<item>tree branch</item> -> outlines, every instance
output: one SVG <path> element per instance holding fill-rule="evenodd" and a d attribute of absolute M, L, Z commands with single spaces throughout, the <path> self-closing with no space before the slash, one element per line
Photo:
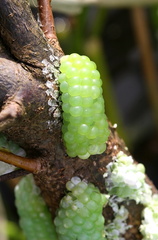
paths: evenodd
<path fill-rule="evenodd" d="M 43 33 L 34 18 L 27 0 L 0 0 L 0 23 L 1 21 L 0 29 L 1 35 L 4 40 L 4 42 L 8 45 L 10 49 L 12 54 L 19 60 L 29 65 L 39 68 L 43 68 L 42 59 L 49 59 L 49 57 L 54 51 L 50 47 L 44 37 Z"/>
<path fill-rule="evenodd" d="M 13 165 L 19 168 L 25 169 L 25 170 L 30 172 L 32 173 L 36 173 L 40 171 L 41 169 L 41 165 L 40 161 L 39 161 L 35 159 L 31 159 L 18 156 L 11 153 L 6 152 L 2 151 L 0 151 L 0 161 L 2 161 L 9 164 Z"/>
<path fill-rule="evenodd" d="M 47 39 L 52 39 L 57 38 L 56 35 L 54 24 L 54 20 L 51 7 L 51 0 L 38 0 L 39 15 L 41 23 L 41 28 L 43 31 Z"/>
<path fill-rule="evenodd" d="M 56 34 L 54 23 L 54 19 L 51 6 L 51 0 L 38 0 L 39 15 L 41 23 L 41 28 L 43 31 L 50 44 L 56 48 L 63 53 L 62 49 L 61 48 L 57 37 Z"/>

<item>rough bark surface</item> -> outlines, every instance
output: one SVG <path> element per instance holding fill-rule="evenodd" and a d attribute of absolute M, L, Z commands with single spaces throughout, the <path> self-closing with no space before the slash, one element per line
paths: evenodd
<path fill-rule="evenodd" d="M 105 153 L 91 157 L 87 160 L 82 160 L 78 158 L 72 158 L 68 157 L 64 149 L 61 133 L 61 126 L 62 122 L 61 118 L 56 118 L 49 113 L 48 98 L 46 94 L 46 87 L 45 83 L 48 79 L 42 74 L 43 65 L 42 60 L 46 59 L 49 63 L 51 55 L 60 57 L 62 54 L 61 49 L 51 46 L 47 41 L 37 23 L 33 17 L 29 6 L 27 0 L 0 0 L 0 23 L 1 21 L 0 30 L 1 37 L 0 46 L 0 131 L 2 131 L 12 140 L 16 142 L 27 151 L 27 157 L 41 162 L 41 169 L 34 176 L 37 184 L 40 188 L 42 194 L 52 213 L 53 218 L 61 198 L 65 193 L 65 184 L 72 176 L 78 176 L 98 186 L 101 192 L 105 192 L 105 187 L 103 175 L 106 171 L 106 166 L 120 150 L 128 154 L 125 144 L 118 136 L 115 129 L 109 124 L 111 132 L 107 145 L 107 149 Z M 133 201 L 129 206 L 130 212 L 129 223 L 132 223 L 134 227 L 127 232 L 125 238 L 129 240 L 136 240 L 142 238 L 139 232 L 140 216 L 142 210 L 142 206 L 136 205 Z M 112 214 L 109 208 L 104 208 L 104 216 L 108 219 L 112 219 Z M 153 191 L 157 192 L 152 183 Z"/>

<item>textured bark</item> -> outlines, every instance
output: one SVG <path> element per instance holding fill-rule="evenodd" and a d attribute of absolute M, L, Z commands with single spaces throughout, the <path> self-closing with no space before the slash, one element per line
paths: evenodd
<path fill-rule="evenodd" d="M 41 28 L 43 31 L 45 35 L 48 40 L 48 42 L 54 46 L 54 48 L 56 48 L 62 52 L 62 50 L 60 46 L 57 38 L 54 24 L 54 20 L 51 7 L 51 0 L 38 0 L 39 11 L 39 15 L 41 23 Z"/>
<path fill-rule="evenodd" d="M 82 160 L 78 158 L 71 158 L 67 156 L 62 142 L 61 129 L 62 120 L 53 116 L 49 111 L 48 100 L 49 98 L 46 93 L 46 87 L 45 83 L 47 79 L 45 75 L 42 75 L 43 64 L 41 60 L 46 59 L 50 62 L 50 56 L 61 56 L 62 52 L 58 47 L 50 46 L 32 15 L 28 4 L 26 0 L 1 0 L 0 17 L 1 24 L 0 28 L 2 41 L 0 43 L 0 131 L 2 131 L 12 140 L 16 142 L 27 151 L 27 157 L 40 162 L 41 166 L 40 170 L 34 175 L 37 184 L 40 188 L 42 194 L 52 213 L 53 218 L 60 200 L 65 193 L 65 184 L 72 176 L 78 176 L 98 186 L 101 192 L 105 192 L 105 185 L 103 175 L 106 171 L 106 166 L 120 150 L 128 154 L 125 144 L 118 136 L 114 128 L 110 125 L 111 134 L 107 143 L 107 149 L 105 153 L 91 157 L 87 160 Z M 142 210 L 142 206 L 137 205 L 132 201 L 129 207 L 133 209 L 130 213 L 129 222 L 135 226 L 126 234 L 126 239 L 142 239 L 139 232 L 140 216 Z M 105 219 L 112 219 L 112 214 L 110 209 L 106 208 L 104 212 Z M 150 183 L 155 193 L 156 191 L 155 187 Z M 58 101 L 54 103 L 59 105 Z"/>
<path fill-rule="evenodd" d="M 53 49 L 47 42 L 42 31 L 38 25 L 32 14 L 29 4 L 27 0 L 0 0 L 0 23 L 1 21 L 0 28 L 1 36 L 4 40 L 5 45 L 6 45 L 17 60 L 20 60 L 21 63 L 25 63 L 25 67 L 30 69 L 39 76 L 40 72 L 39 69 L 43 68 L 42 60 L 45 59 L 49 60 L 50 54 L 59 55 L 59 49 Z"/>

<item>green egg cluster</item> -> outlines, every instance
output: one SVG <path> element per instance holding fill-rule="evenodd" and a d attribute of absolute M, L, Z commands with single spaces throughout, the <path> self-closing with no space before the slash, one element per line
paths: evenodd
<path fill-rule="evenodd" d="M 108 198 L 105 194 L 101 194 L 98 188 L 97 188 L 92 184 L 88 184 L 84 181 L 77 177 L 73 177 L 71 180 L 67 182 L 66 186 L 69 193 L 61 200 L 59 208 L 57 212 L 57 215 L 54 221 L 59 240 L 106 240 L 105 236 L 104 227 L 104 217 L 102 216 L 102 212 L 103 206 L 108 202 Z"/>
<path fill-rule="evenodd" d="M 60 69 L 61 73 L 58 79 L 60 86 L 62 104 L 63 116 L 63 129 L 62 127 L 63 137 L 68 155 L 72 157 L 78 156 L 82 159 L 87 159 L 90 155 L 99 154 L 103 153 L 106 148 L 106 142 L 108 138 L 109 134 L 107 118 L 104 112 L 104 101 L 102 95 L 102 83 L 99 72 L 96 69 L 96 64 L 87 57 L 76 54 L 62 56 Z"/>
<path fill-rule="evenodd" d="M 15 190 L 16 205 L 20 219 L 20 225 L 25 235 L 27 240 L 58 240 L 57 237 L 54 224 L 52 220 L 51 215 L 44 201 L 40 195 L 40 189 L 35 185 L 34 180 L 32 175 L 30 174 L 22 179 L 16 187 Z"/>

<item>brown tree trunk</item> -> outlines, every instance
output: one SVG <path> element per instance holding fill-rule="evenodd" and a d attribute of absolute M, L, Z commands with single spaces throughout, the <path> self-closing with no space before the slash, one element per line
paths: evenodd
<path fill-rule="evenodd" d="M 28 159 L 31 158 L 36 162 L 40 162 L 40 167 L 33 173 L 37 184 L 41 189 L 42 194 L 52 213 L 53 218 L 59 202 L 65 191 L 65 184 L 71 177 L 76 176 L 85 179 L 99 187 L 100 191 L 105 193 L 105 185 L 103 175 L 106 170 L 106 166 L 120 150 L 127 153 L 124 142 L 119 138 L 114 128 L 110 125 L 111 133 L 107 143 L 107 149 L 105 153 L 91 157 L 87 160 L 82 160 L 78 158 L 70 158 L 66 153 L 63 145 L 61 133 L 61 126 L 62 122 L 61 117 L 56 117 L 54 113 L 57 108 L 60 109 L 60 102 L 54 98 L 53 107 L 51 112 L 48 103 L 50 96 L 46 94 L 47 88 L 46 83 L 50 76 L 43 74 L 44 64 L 46 61 L 54 70 L 53 78 L 55 79 L 55 75 L 58 70 L 60 58 L 63 54 L 58 44 L 50 45 L 31 13 L 30 6 L 26 0 L 0 0 L 0 32 L 1 36 L 0 45 L 0 122 L 0 131 L 3 131 L 9 138 L 17 143 L 26 150 Z M 127 232 L 126 239 L 134 240 L 142 238 L 138 230 L 140 222 L 140 214 L 142 210 L 142 206 L 136 204 L 132 201 L 128 208 L 132 209 L 130 212 L 129 222 L 135 226 Z M 113 217 L 108 209 L 105 209 L 104 214 L 107 218 Z M 58 85 L 54 82 L 54 90 L 58 90 Z M 152 190 L 156 192 L 154 185 Z"/>

